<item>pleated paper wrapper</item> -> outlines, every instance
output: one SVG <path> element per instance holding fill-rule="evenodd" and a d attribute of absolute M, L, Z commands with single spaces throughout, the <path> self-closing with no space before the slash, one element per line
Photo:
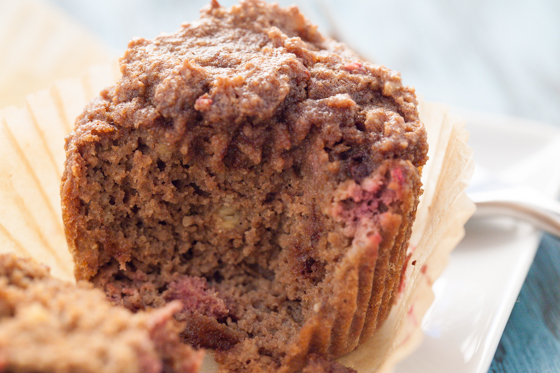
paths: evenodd
<path fill-rule="evenodd" d="M 114 63 L 91 68 L 82 79 L 59 81 L 49 89 L 28 96 L 24 107 L 2 109 L 0 115 L 0 251 L 30 256 L 49 266 L 53 275 L 74 282 L 72 258 L 68 251 L 62 223 L 59 192 L 64 160 L 64 138 L 72 130 L 74 121 L 85 105 L 103 89 L 112 85 L 119 77 L 118 65 Z M 404 357 L 417 346 L 422 336 L 420 322 L 433 300 L 432 283 L 440 274 L 447 263 L 449 254 L 464 235 L 463 225 L 474 212 L 474 206 L 464 193 L 473 169 L 472 152 L 466 143 L 468 136 L 461 121 L 450 115 L 444 106 L 424 102 L 420 106 L 421 118 L 426 126 L 430 147 L 429 160 L 423 171 L 424 192 L 418 210 L 410 245 L 403 289 L 386 322 L 372 338 L 353 352 L 341 358 L 340 362 L 361 372 L 390 371 L 396 362 Z M 205 364 L 203 372 L 212 372 L 216 368 L 210 357 Z"/>
<path fill-rule="evenodd" d="M 79 78 L 91 66 L 111 62 L 115 57 L 110 50 L 84 27 L 45 0 L 0 0 L 0 108 L 10 105 L 23 105 L 27 95 L 41 89 L 47 88 L 56 80 L 68 78 Z"/>
<path fill-rule="evenodd" d="M 464 127 L 464 121 L 451 114 L 445 105 L 421 101 L 419 108 L 421 119 L 428 133 L 429 159 L 423 170 L 422 178 L 424 193 L 420 200 L 409 246 L 405 274 L 399 297 L 388 318 L 372 338 L 352 352 L 338 360 L 345 365 L 354 368 L 360 373 L 391 372 L 396 364 L 412 352 L 421 342 L 423 334 L 421 327 L 422 319 L 433 301 L 432 285 L 444 270 L 448 262 L 450 253 L 464 236 L 464 225 L 475 211 L 475 206 L 465 193 L 474 169 L 472 150 L 467 144 L 468 134 Z"/>

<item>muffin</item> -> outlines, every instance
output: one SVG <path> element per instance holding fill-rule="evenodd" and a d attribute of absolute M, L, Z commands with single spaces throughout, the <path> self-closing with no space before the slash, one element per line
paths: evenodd
<path fill-rule="evenodd" d="M 152 373 L 173 372 L 190 373 L 198 372 L 202 362 L 202 352 L 197 352 L 180 341 L 177 327 L 172 317 L 182 306 L 178 303 L 172 303 L 154 312 L 133 314 L 124 308 L 111 305 L 102 292 L 85 283 L 76 285 L 51 277 L 48 268 L 30 259 L 19 258 L 12 254 L 0 254 L 0 372 L 18 373 L 22 372 L 47 373 L 69 372 L 82 373 Z"/>
<path fill-rule="evenodd" d="M 397 296 L 409 238 L 421 190 L 420 174 L 427 157 L 426 133 L 418 115 L 414 89 L 403 86 L 399 73 L 365 62 L 343 44 L 324 37 L 295 7 L 283 8 L 256 0 L 246 0 L 228 10 L 213 0 L 197 22 L 184 24 L 178 32 L 151 40 L 134 39 L 120 62 L 122 78 L 86 107 L 66 143 L 66 160 L 62 186 L 63 217 L 69 246 L 76 262 L 75 273 L 78 280 L 89 280 L 113 301 L 134 311 L 163 306 L 178 299 L 184 307 L 175 317 L 186 324 L 181 336 L 190 344 L 216 350 L 216 358 L 224 371 L 296 371 L 345 354 L 370 337 L 385 320 Z"/>

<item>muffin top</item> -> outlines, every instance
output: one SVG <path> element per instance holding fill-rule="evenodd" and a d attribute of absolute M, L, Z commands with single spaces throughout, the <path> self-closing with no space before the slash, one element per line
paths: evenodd
<path fill-rule="evenodd" d="M 283 8 L 256 0 L 246 0 L 228 10 L 214 1 L 202 11 L 201 19 L 192 23 L 185 23 L 178 32 L 151 40 L 139 38 L 132 41 L 121 61 L 122 78 L 115 87 L 103 93 L 102 98 L 91 106 L 78 121 L 85 133 L 81 140 L 85 142 L 92 141 L 90 134 L 127 128 L 141 128 L 155 133 L 170 148 L 161 145 L 162 154 L 171 153 L 173 146 L 180 142 L 181 152 L 193 157 L 200 151 L 213 155 L 213 168 L 218 172 L 223 168 L 224 158 L 228 158 L 228 165 L 255 165 L 261 162 L 267 145 L 282 159 L 282 153 L 299 146 L 314 126 L 341 125 L 355 143 L 371 142 L 381 156 L 390 153 L 394 158 L 409 159 L 417 167 L 425 161 L 426 146 L 415 146 L 425 142 L 425 133 L 419 121 L 414 90 L 403 85 L 399 74 L 384 67 L 361 61 L 358 56 L 343 44 L 324 37 L 295 7 Z M 340 140 L 340 134 L 334 133 L 324 139 L 331 145 Z M 280 161 L 272 165 L 280 171 L 291 163 Z"/>

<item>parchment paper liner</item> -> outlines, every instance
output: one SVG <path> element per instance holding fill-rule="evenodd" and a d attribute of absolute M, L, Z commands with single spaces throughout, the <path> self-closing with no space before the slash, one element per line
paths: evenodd
<path fill-rule="evenodd" d="M 111 85 L 119 76 L 118 67 L 114 64 L 100 66 L 90 70 L 82 80 L 69 80 L 56 83 L 50 90 L 38 92 L 28 97 L 26 106 L 20 109 L 10 108 L 0 111 L 0 155 L 3 160 L 0 164 L 0 252 L 12 251 L 31 256 L 48 265 L 55 276 L 73 281 L 72 260 L 67 248 L 62 227 L 59 190 L 64 158 L 63 137 L 71 129 L 74 119 L 88 102 L 102 89 Z M 430 160 L 423 170 L 424 195 L 419 206 L 411 240 L 410 255 L 405 276 L 406 285 L 383 326 L 372 338 L 353 352 L 340 359 L 342 363 L 361 372 L 388 370 L 415 347 L 421 339 L 420 321 L 434 298 L 430 286 L 446 265 L 449 253 L 464 235 L 463 225 L 474 211 L 474 206 L 463 193 L 473 169 L 472 152 L 466 144 L 468 136 L 461 121 L 449 115 L 445 106 L 423 102 L 421 106 L 421 116 L 428 131 L 430 147 Z M 212 372 L 214 365 L 209 360 L 202 372 Z"/>
<path fill-rule="evenodd" d="M 51 267 L 52 275 L 74 282 L 72 259 L 67 247 L 61 217 L 60 194 L 60 183 L 65 156 L 64 149 L 64 138 L 71 130 L 74 120 L 88 101 L 99 94 L 100 90 L 113 84 L 118 74 L 118 67 L 116 63 L 112 65 L 101 65 L 90 69 L 83 79 L 61 81 L 54 84 L 50 90 L 40 91 L 27 97 L 24 108 L 9 107 L 0 111 L 0 202 L 0 252 L 10 251 L 31 256 Z"/>
<path fill-rule="evenodd" d="M 44 0 L 0 0 L 0 107 L 11 105 L 24 105 L 27 94 L 50 87 L 53 81 L 66 78 L 80 78 L 88 68 L 97 64 L 110 63 L 114 58 L 113 53 L 83 26 Z"/>
<path fill-rule="evenodd" d="M 423 171 L 424 194 L 419 205 L 411 239 L 405 277 L 405 286 L 397 302 L 393 307 L 389 316 L 379 331 L 367 342 L 338 361 L 363 373 L 380 371 L 389 373 L 398 361 L 404 358 L 418 346 L 422 339 L 421 320 L 433 301 L 432 284 L 442 272 L 447 264 L 450 253 L 464 235 L 464 224 L 474 212 L 475 208 L 464 192 L 470 180 L 474 167 L 471 149 L 467 146 L 468 134 L 464 128 L 464 122 L 458 118 L 451 115 L 445 106 L 432 103 L 420 102 L 420 116 L 426 127 L 430 146 L 429 155 L 430 159 Z"/>

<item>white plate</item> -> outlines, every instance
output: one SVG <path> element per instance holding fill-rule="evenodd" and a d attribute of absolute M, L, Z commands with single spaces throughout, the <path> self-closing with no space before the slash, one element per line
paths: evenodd
<path fill-rule="evenodd" d="M 487 372 L 512 309 L 534 257 L 541 235 L 530 226 L 505 218 L 470 221 L 466 227 L 467 235 L 452 254 L 449 266 L 433 286 L 436 298 L 423 322 L 424 339 L 419 349 L 396 367 L 396 373 L 416 373 L 421 372 L 440 373 L 483 373 Z M 467 120 L 467 128 L 471 134 L 469 143 L 474 150 L 475 162 L 505 181 L 529 185 L 539 189 L 551 196 L 557 196 L 560 189 L 560 169 L 557 164 L 560 154 L 560 130 L 545 124 L 508 117 L 453 110 Z"/>

